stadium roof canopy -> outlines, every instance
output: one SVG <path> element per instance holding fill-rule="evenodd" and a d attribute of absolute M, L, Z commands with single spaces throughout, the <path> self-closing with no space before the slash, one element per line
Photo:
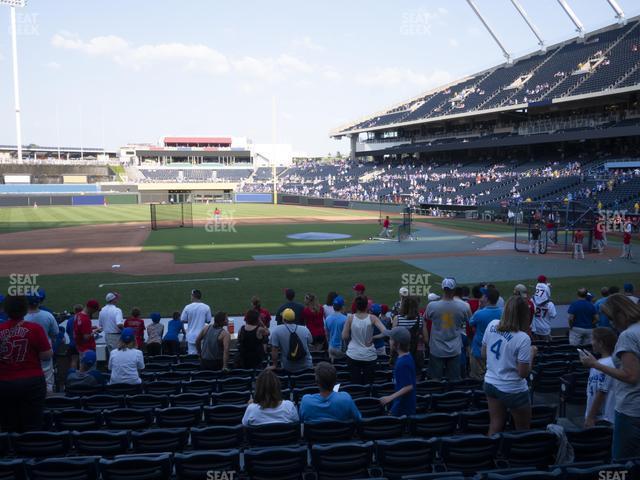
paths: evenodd
<path fill-rule="evenodd" d="M 335 129 L 329 135 L 335 137 L 436 123 L 456 119 L 461 120 L 513 111 L 554 105 L 577 100 L 588 101 L 599 97 L 640 91 L 640 15 L 631 19 L 624 25 L 614 24 L 587 34 L 582 38 L 578 37 L 550 46 L 544 51 L 537 51 L 517 59 L 512 63 L 504 63 L 420 94 L 416 97 Z"/>

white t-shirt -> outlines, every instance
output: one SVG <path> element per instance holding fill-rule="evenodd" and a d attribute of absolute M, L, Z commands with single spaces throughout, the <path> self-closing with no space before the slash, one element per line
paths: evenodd
<path fill-rule="evenodd" d="M 602 392 L 606 394 L 606 399 L 601 411 L 597 415 L 596 420 L 604 420 L 613 424 L 615 416 L 615 395 L 613 391 L 613 378 L 594 368 L 591 367 L 587 387 L 587 401 L 585 413 L 585 418 L 592 406 L 597 391 Z M 603 365 L 615 368 L 612 356 L 603 359 L 599 359 L 598 362 Z"/>
<path fill-rule="evenodd" d="M 195 343 L 198 336 L 204 327 L 205 323 L 211 322 L 212 316 L 210 307 L 206 304 L 201 302 L 194 302 L 184 307 L 181 317 L 182 321 L 187 323 L 186 332 L 186 339 L 187 343 Z"/>
<path fill-rule="evenodd" d="M 141 380 L 138 372 L 145 368 L 143 353 L 137 349 L 128 348 L 124 350 L 117 349 L 110 352 L 108 367 L 111 372 L 110 384 L 140 384 Z"/>
<path fill-rule="evenodd" d="M 324 304 L 322 307 L 324 312 L 324 319 L 335 313 L 333 306 Z"/>
<path fill-rule="evenodd" d="M 283 400 L 279 406 L 275 408 L 270 408 L 262 409 L 257 403 L 250 403 L 247 407 L 241 423 L 245 426 L 267 424 L 270 423 L 292 423 L 300 421 L 296 406 L 289 400 Z"/>
<path fill-rule="evenodd" d="M 532 332 L 539 335 L 549 335 L 551 332 L 551 322 L 557 315 L 557 311 L 553 302 L 550 301 L 540 306 L 535 305 L 535 311 L 532 323 Z"/>
<path fill-rule="evenodd" d="M 106 304 L 100 311 L 98 319 L 99 325 L 105 334 L 118 334 L 121 332 L 116 325 L 121 325 L 124 323 L 122 310 L 113 304 Z"/>
<path fill-rule="evenodd" d="M 517 363 L 531 363 L 531 339 L 525 332 L 498 332 L 497 328 L 501 320 L 493 320 L 487 327 L 482 342 L 483 346 L 486 346 L 487 366 L 485 381 L 504 393 L 520 393 L 528 390 L 526 379 L 521 378 L 518 372 Z"/>

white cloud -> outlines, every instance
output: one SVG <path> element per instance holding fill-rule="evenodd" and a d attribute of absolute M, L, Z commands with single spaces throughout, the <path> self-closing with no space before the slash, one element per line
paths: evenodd
<path fill-rule="evenodd" d="M 112 35 L 95 37 L 85 42 L 77 35 L 67 32 L 61 32 L 53 36 L 52 43 L 53 47 L 75 50 L 79 50 L 90 55 L 108 55 L 117 53 L 128 49 L 128 45 L 126 41 L 120 37 Z"/>
<path fill-rule="evenodd" d="M 294 47 L 298 48 L 302 48 L 313 51 L 320 52 L 325 51 L 325 47 L 321 45 L 314 42 L 312 38 L 308 36 L 303 37 L 294 39 L 292 43 Z"/>
<path fill-rule="evenodd" d="M 454 38 L 450 38 L 449 40 L 448 38 L 448 43 L 450 47 L 455 48 L 459 46 L 459 44 L 458 40 Z"/>
<path fill-rule="evenodd" d="M 452 76 L 449 72 L 442 70 L 436 70 L 428 74 L 416 72 L 411 69 L 403 68 L 390 67 L 378 69 L 372 72 L 359 74 L 355 79 L 358 84 L 369 87 L 389 87 L 404 84 L 414 85 L 422 88 L 435 87 L 451 80 Z"/>
<path fill-rule="evenodd" d="M 58 70 L 62 67 L 59 63 L 54 61 L 50 61 L 45 64 L 45 67 L 50 68 L 48 69 Z"/>
<path fill-rule="evenodd" d="M 338 81 L 342 79 L 342 74 L 331 67 L 327 67 L 323 72 L 322 74 L 324 79 L 331 81 Z"/>

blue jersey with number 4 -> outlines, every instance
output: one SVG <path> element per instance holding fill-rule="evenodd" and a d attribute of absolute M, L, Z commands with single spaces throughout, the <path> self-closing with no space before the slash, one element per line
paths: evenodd
<path fill-rule="evenodd" d="M 526 379 L 521 378 L 518 372 L 518 363 L 531 363 L 531 339 L 525 332 L 503 332 L 498 330 L 499 320 L 493 320 L 486 328 L 482 343 L 486 347 L 487 369 L 485 381 L 504 393 L 519 393 L 528 390 Z"/>

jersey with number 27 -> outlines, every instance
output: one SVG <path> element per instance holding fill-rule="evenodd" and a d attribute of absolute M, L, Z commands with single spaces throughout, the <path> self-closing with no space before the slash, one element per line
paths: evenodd
<path fill-rule="evenodd" d="M 482 343 L 486 347 L 487 369 L 485 377 L 485 381 L 504 393 L 520 393 L 528 390 L 526 379 L 521 378 L 518 372 L 518 363 L 531 363 L 531 339 L 525 332 L 500 332 L 497 328 L 501 320 L 493 320 L 486 328 Z"/>
<path fill-rule="evenodd" d="M 551 331 L 551 320 L 557 316 L 556 308 L 553 302 L 549 301 L 544 304 L 535 307 L 535 311 L 532 324 L 532 332 L 539 335 L 549 335 Z"/>

